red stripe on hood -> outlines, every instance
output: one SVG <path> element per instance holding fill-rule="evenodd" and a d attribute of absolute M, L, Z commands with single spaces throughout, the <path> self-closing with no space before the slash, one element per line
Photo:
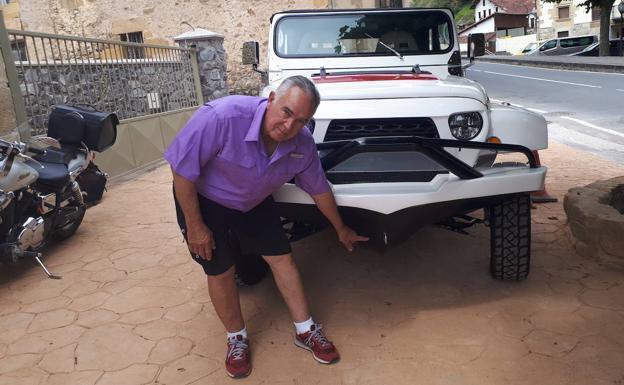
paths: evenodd
<path fill-rule="evenodd" d="M 401 80 L 438 80 L 438 78 L 431 74 L 375 74 L 368 73 L 364 74 L 333 75 L 319 76 L 313 76 L 312 79 L 315 83 L 331 83 L 348 82 L 371 81 Z"/>

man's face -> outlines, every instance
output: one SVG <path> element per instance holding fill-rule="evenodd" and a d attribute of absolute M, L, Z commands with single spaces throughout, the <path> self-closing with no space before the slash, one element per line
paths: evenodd
<path fill-rule="evenodd" d="M 276 142 L 280 142 L 288 140 L 296 136 L 305 125 L 312 117 L 315 111 L 310 97 L 298 87 L 294 86 L 289 89 L 281 96 L 271 91 L 268 100 L 267 109 L 264 117 L 263 126 L 263 133 Z"/>

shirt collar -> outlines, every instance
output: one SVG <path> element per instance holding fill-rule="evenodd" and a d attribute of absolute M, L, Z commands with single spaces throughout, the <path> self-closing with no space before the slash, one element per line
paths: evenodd
<path fill-rule="evenodd" d="M 267 105 L 267 99 L 265 98 L 260 101 L 256 110 L 252 121 L 249 128 L 246 136 L 244 140 L 247 141 L 251 141 L 260 142 L 259 139 L 260 132 L 264 116 L 266 111 Z"/>
<path fill-rule="evenodd" d="M 260 133 L 264 116 L 267 108 L 267 99 L 265 98 L 259 103 L 249 128 L 246 136 L 244 140 L 247 142 L 256 142 L 260 145 L 261 144 L 260 137 Z M 279 143 L 271 159 L 270 163 L 273 163 L 296 149 L 296 137 L 289 140 Z"/>

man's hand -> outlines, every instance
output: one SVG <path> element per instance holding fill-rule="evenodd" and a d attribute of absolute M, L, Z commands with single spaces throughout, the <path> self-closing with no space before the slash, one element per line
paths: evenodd
<path fill-rule="evenodd" d="M 202 223 L 187 227 L 187 242 L 190 252 L 198 255 L 205 260 L 211 260 L 213 251 L 215 249 L 215 245 L 212 232 L 205 224 Z"/>
<path fill-rule="evenodd" d="M 342 227 L 336 230 L 338 235 L 339 240 L 345 247 L 349 252 L 353 251 L 353 247 L 356 242 L 368 241 L 370 239 L 367 237 L 361 236 L 357 234 L 354 230 L 348 227 L 343 225 Z"/>

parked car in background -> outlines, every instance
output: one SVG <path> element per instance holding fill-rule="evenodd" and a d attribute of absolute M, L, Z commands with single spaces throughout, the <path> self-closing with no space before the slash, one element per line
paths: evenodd
<path fill-rule="evenodd" d="M 581 51 L 570 55 L 573 56 L 599 56 L 599 46 L 600 46 L 599 42 L 595 42 Z M 608 56 L 619 56 L 619 40 L 609 40 L 609 52 Z"/>
<path fill-rule="evenodd" d="M 584 49 L 593 44 L 598 42 L 598 37 L 595 35 L 589 35 L 587 36 L 583 36 L 560 38 L 551 39 L 546 41 L 537 48 L 537 49 L 525 54 L 528 55 L 569 55 L 583 51 Z"/>
<path fill-rule="evenodd" d="M 540 45 L 544 43 L 544 41 L 534 41 L 536 42 L 531 42 L 526 45 L 518 55 L 526 55 L 533 51 L 535 51 Z"/>

